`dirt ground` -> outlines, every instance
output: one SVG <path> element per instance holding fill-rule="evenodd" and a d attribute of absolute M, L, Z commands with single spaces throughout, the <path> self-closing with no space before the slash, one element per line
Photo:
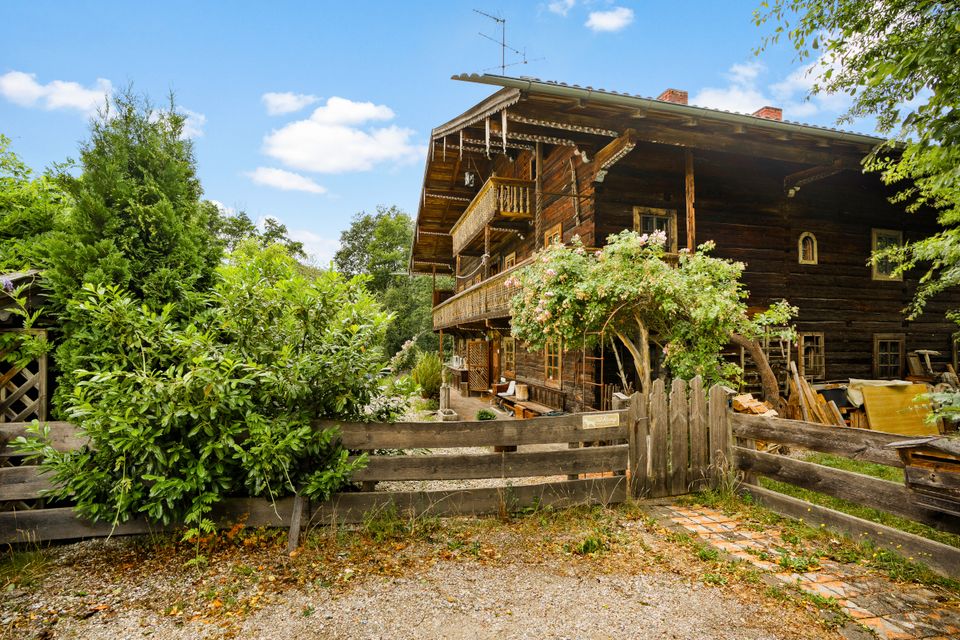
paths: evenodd
<path fill-rule="evenodd" d="M 285 533 L 238 528 L 192 545 L 168 538 L 96 540 L 8 554 L 3 563 L 0 638 L 248 638 L 252 639 L 299 638 L 825 638 L 838 637 L 828 614 L 806 599 L 773 594 L 754 572 L 738 564 L 697 556 L 696 550 L 676 540 L 638 507 L 621 506 L 614 509 L 590 508 L 522 514 L 509 519 L 406 519 L 388 513 L 357 528 L 317 529 L 307 535 L 305 545 L 291 556 L 284 552 Z"/>

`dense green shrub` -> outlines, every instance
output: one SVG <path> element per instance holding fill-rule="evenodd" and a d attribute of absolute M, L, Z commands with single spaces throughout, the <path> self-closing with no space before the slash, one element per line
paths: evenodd
<path fill-rule="evenodd" d="M 77 383 L 64 398 L 66 416 L 77 424 L 91 445 L 66 454 L 34 441 L 23 445 L 42 456 L 42 466 L 52 472 L 56 496 L 75 500 L 79 514 L 92 519 L 117 523 L 139 516 L 165 523 L 182 520 L 191 527 L 190 534 L 211 530 L 210 506 L 230 495 L 280 496 L 294 491 L 323 500 L 344 483 L 361 462 L 350 462 L 334 430 L 314 430 L 310 421 L 321 416 L 354 420 L 393 419 L 402 407 L 376 401 L 383 396 L 378 374 L 385 361 L 378 348 L 389 318 L 366 291 L 360 279 L 347 280 L 332 271 L 309 279 L 281 245 L 261 249 L 249 242 L 241 246 L 219 270 L 215 289 L 205 296 L 201 310 L 188 319 L 178 319 L 172 303 L 155 310 L 116 286 L 87 286 L 70 310 L 84 331 L 75 336 L 77 346 L 87 354 L 85 369 L 76 372 Z"/>
<path fill-rule="evenodd" d="M 485 421 L 492 420 L 496 419 L 496 413 L 490 409 L 483 408 L 478 410 L 476 415 L 476 419 L 480 421 Z"/>
<path fill-rule="evenodd" d="M 438 356 L 431 352 L 424 352 L 419 355 L 416 364 L 411 372 L 411 376 L 415 382 L 420 386 L 422 398 L 435 398 L 439 397 L 439 392 L 442 380 L 442 364 Z"/>

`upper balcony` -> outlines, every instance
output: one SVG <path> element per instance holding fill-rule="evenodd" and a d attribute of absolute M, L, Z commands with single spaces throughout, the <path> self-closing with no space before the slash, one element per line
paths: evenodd
<path fill-rule="evenodd" d="M 500 223 L 496 231 L 512 228 L 518 222 L 532 220 L 535 205 L 534 182 L 493 176 L 483 186 L 451 230 L 453 254 L 457 255 L 477 241 L 482 241 L 490 235 L 484 232 L 491 223 Z"/>
<path fill-rule="evenodd" d="M 441 302 L 433 308 L 433 325 L 435 330 L 466 323 L 510 316 L 510 300 L 517 290 L 506 287 L 504 283 L 512 275 L 529 263 L 529 258 L 508 269 L 466 289 Z"/>

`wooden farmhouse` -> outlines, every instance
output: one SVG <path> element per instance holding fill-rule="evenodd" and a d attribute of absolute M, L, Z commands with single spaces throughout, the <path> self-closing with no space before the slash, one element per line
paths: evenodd
<path fill-rule="evenodd" d="M 543 246 L 579 236 L 586 247 L 601 247 L 609 235 L 626 229 L 666 231 L 671 251 L 715 240 L 715 256 L 743 261 L 751 306 L 764 306 L 782 298 L 799 307 L 797 345 L 767 345 L 772 361 L 794 360 L 810 382 L 855 378 L 898 378 L 907 374 L 908 353 L 934 349 L 941 364 L 956 360 L 952 324 L 944 318 L 945 308 L 959 301 L 956 295 L 934 299 L 923 318 L 909 323 L 902 312 L 916 288 L 916 277 L 895 275 L 890 264 L 869 265 L 871 250 L 923 237 L 937 228 L 932 211 L 910 214 L 888 200 L 893 191 L 874 174 L 863 174 L 860 160 L 881 140 L 871 136 L 783 121 L 781 109 L 767 106 L 750 115 L 690 106 L 685 91 L 669 89 L 654 99 L 586 87 L 491 75 L 459 75 L 455 79 L 498 87 L 490 97 L 432 131 L 410 263 L 411 273 L 455 277 L 454 290 L 434 290 L 434 331 L 453 336 L 464 390 L 485 391 L 502 379 L 527 383 L 533 400 L 546 407 L 569 411 L 605 407 L 617 376 L 609 341 L 605 349 L 566 351 L 559 343 L 533 353 L 511 335 L 507 277 Z"/>

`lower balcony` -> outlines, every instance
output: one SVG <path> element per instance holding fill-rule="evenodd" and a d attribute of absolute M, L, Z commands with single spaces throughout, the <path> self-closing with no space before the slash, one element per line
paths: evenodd
<path fill-rule="evenodd" d="M 510 316 L 510 300 L 516 291 L 505 286 L 506 280 L 530 261 L 526 260 L 512 267 L 450 297 L 433 308 L 433 326 L 435 330 L 444 329 L 458 325 Z"/>

